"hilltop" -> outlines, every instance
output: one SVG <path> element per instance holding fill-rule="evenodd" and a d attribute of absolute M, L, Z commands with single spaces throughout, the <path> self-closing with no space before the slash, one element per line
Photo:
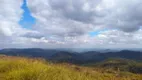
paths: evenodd
<path fill-rule="evenodd" d="M 39 58 L 29 58 L 19 57 L 9 56 L 1 55 L 0 58 L 0 80 L 140 80 L 142 79 L 142 75 L 140 74 L 136 74 L 124 71 L 117 71 L 108 69 L 93 67 L 89 67 L 79 66 L 71 64 L 65 63 L 59 64 L 51 63 L 43 59 Z"/>

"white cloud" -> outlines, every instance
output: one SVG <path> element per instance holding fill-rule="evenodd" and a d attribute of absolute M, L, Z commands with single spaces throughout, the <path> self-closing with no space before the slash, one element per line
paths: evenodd
<path fill-rule="evenodd" d="M 128 32 L 135 31 L 139 29 L 142 24 L 141 23 L 142 15 L 141 17 L 142 10 L 141 12 L 142 7 L 141 5 L 142 1 L 140 0 L 131 0 L 133 1 L 125 0 L 95 0 L 91 1 L 85 0 L 59 0 L 61 1 L 53 0 L 27 0 L 28 2 L 28 6 L 30 9 L 34 17 L 37 19 L 37 23 L 35 27 L 34 28 L 39 31 L 51 35 L 61 35 L 76 36 L 85 34 L 92 30 L 97 28 L 99 26 L 103 26 L 107 28 L 114 28 L 122 30 Z"/>
<path fill-rule="evenodd" d="M 87 33 L 95 26 L 91 24 L 94 22 L 95 16 L 97 16 L 94 9 L 100 1 L 98 0 L 91 1 L 83 0 L 64 0 L 56 1 L 58 0 L 33 0 L 28 0 L 28 7 L 29 7 L 31 11 L 33 16 L 37 19 L 37 23 L 35 27 L 34 25 L 34 29 L 44 33 L 48 36 L 54 35 L 61 36 L 78 36 L 83 35 Z M 96 5 L 92 4 L 92 2 L 96 3 Z M 37 6 L 40 5 L 42 6 Z"/>
<path fill-rule="evenodd" d="M 101 20 L 103 21 L 101 23 L 105 25 L 107 27 L 115 28 L 128 32 L 130 32 L 138 30 L 142 24 L 142 1 L 140 0 L 130 0 L 132 1 L 128 0 L 103 0 L 101 4 L 99 5 L 101 9 L 100 12 L 101 14 L 101 12 L 105 12 L 104 17 L 103 16 Z"/>
<path fill-rule="evenodd" d="M 105 48 L 109 47 L 113 48 L 114 47 L 141 47 L 142 44 L 141 39 L 142 41 L 142 37 L 141 35 L 142 31 L 139 26 L 142 26 L 142 5 L 141 7 L 142 1 L 140 0 L 86 0 L 27 0 L 28 6 L 31 12 L 33 17 L 36 18 L 36 23 L 32 28 L 32 30 L 25 29 L 21 27 L 18 23 L 20 20 L 22 16 L 23 11 L 21 8 L 23 1 L 21 0 L 1 0 L 0 3 L 0 7 L 4 9 L 0 9 L 0 47 L 32 47 L 53 48 L 58 48 L 79 47 L 86 47 L 91 48 L 95 47 L 96 48 L 101 47 L 99 48 L 105 47 Z M 89 32 L 104 29 L 104 28 L 109 30 L 105 31 L 99 32 L 99 34 L 93 37 L 89 35 Z"/>
<path fill-rule="evenodd" d="M 142 38 L 141 32 L 142 34 L 142 32 L 141 28 L 140 30 L 139 30 L 136 32 L 130 33 L 117 30 L 110 30 L 102 32 L 101 31 L 99 35 L 94 37 L 94 41 L 99 44 L 100 44 L 101 42 L 102 46 L 106 47 L 117 48 L 140 48 L 142 44 L 141 40 L 142 40 L 141 36 Z"/>
<path fill-rule="evenodd" d="M 0 47 L 5 47 L 6 45 L 8 46 L 9 44 L 9 47 L 12 41 L 11 41 L 12 39 L 10 38 L 14 36 L 19 32 L 16 32 L 20 30 L 20 25 L 19 27 L 18 21 L 19 21 L 23 11 L 22 11 L 20 7 L 22 4 L 22 0 L 17 0 L 19 1 L 15 0 L 0 0 L 0 8 L 1 6 L 0 13 L 0 45 L 1 45 Z"/>
<path fill-rule="evenodd" d="M 12 43 L 22 35 L 26 34 L 28 32 L 33 32 L 33 31 L 22 28 L 19 24 L 19 22 L 22 16 L 23 12 L 23 9 L 22 11 L 21 7 L 23 3 L 23 0 L 0 0 L 0 8 L 1 6 L 0 13 L 0 48 L 13 47 L 19 46 L 17 45 L 15 45 Z M 24 44 L 19 44 L 19 45 L 23 45 Z M 21 40 L 20 42 L 22 42 Z"/>

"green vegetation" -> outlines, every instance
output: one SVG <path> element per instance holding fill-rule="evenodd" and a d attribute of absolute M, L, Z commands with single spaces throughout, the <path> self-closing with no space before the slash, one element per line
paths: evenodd
<path fill-rule="evenodd" d="M 105 69 L 106 70 L 110 69 L 115 71 L 119 71 L 123 72 L 121 71 L 125 72 L 129 72 L 137 74 L 142 74 L 142 63 L 131 60 L 120 58 L 112 58 L 108 59 L 104 61 L 100 62 L 96 64 L 91 63 L 89 64 L 85 64 L 84 66 L 96 67 Z"/>
<path fill-rule="evenodd" d="M 49 63 L 46 61 L 42 59 L 32 59 L 20 57 L 4 56 L 0 56 L 0 80 L 142 80 L 142 75 L 140 74 L 136 74 L 124 71 L 116 71 L 112 69 L 104 70 L 104 68 L 97 68 L 84 67 L 68 64 L 63 63 L 61 64 L 57 64 Z"/>

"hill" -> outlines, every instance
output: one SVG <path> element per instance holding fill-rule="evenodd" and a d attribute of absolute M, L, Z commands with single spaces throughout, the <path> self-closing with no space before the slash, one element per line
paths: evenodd
<path fill-rule="evenodd" d="M 96 63 L 84 64 L 84 66 L 96 67 L 100 68 L 104 68 L 105 70 L 109 69 L 117 71 L 124 71 L 133 73 L 137 73 L 142 74 L 142 63 L 140 62 L 138 62 L 131 60 L 120 58 L 111 58 L 106 60 L 105 60 L 101 62 Z"/>
<path fill-rule="evenodd" d="M 136 74 L 128 72 L 121 72 L 110 70 L 112 71 L 108 72 L 101 68 L 94 68 L 84 67 L 68 64 L 56 64 L 50 63 L 46 61 L 43 59 L 36 58 L 36 59 L 31 58 L 17 57 L 10 56 L 6 56 L 2 55 L 4 56 L 0 56 L 0 80 L 142 80 L 142 75 L 140 74 Z"/>
<path fill-rule="evenodd" d="M 133 51 L 127 50 L 117 51 L 109 52 L 107 51 L 102 53 L 98 51 L 94 51 L 80 52 L 81 53 L 69 51 L 64 50 L 48 49 L 42 49 L 34 48 L 32 49 L 6 49 L 0 50 L 0 54 L 8 55 L 13 56 L 17 56 L 32 57 L 38 57 L 55 62 L 67 62 L 75 64 L 80 64 L 95 63 L 100 62 L 107 59 L 112 58 L 121 58 L 133 60 L 138 61 L 142 61 L 142 52 L 138 51 Z"/>

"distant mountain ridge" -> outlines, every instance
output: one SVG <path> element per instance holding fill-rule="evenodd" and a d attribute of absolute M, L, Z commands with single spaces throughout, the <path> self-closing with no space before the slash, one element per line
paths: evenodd
<path fill-rule="evenodd" d="M 46 58 L 44 59 L 50 60 L 56 62 L 67 62 L 77 64 L 93 63 L 94 63 L 105 60 L 105 59 L 114 58 L 121 58 L 134 60 L 138 61 L 142 61 L 142 52 L 138 51 L 125 50 L 119 51 L 115 51 L 109 52 L 108 50 L 105 52 L 94 51 L 80 52 L 81 53 L 77 52 L 69 51 L 65 50 L 51 49 L 42 49 L 36 48 L 32 48 L 30 49 L 4 49 L 0 50 L 0 54 L 15 56 L 37 57 Z"/>

